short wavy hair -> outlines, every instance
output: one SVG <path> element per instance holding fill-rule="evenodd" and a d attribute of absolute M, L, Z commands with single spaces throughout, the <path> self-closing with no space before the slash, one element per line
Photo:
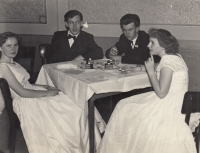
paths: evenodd
<path fill-rule="evenodd" d="M 17 39 L 18 43 L 20 43 L 21 39 L 17 34 L 10 32 L 3 32 L 5 33 L 1 33 L 0 36 L 0 47 L 2 47 L 2 46 L 6 41 L 7 39 L 13 37 Z"/>
<path fill-rule="evenodd" d="M 0 36 L 0 47 L 2 47 L 2 46 L 7 40 L 7 39 L 12 37 L 13 39 L 13 37 L 17 39 L 19 45 L 21 40 L 21 39 L 17 34 L 10 32 L 3 32 L 5 33 L 1 33 Z M 0 56 L 1 58 L 1 54 L 2 54 L 0 50 Z"/>
<path fill-rule="evenodd" d="M 179 44 L 177 40 L 169 31 L 162 29 L 150 28 L 152 29 L 149 29 L 148 33 L 151 38 L 155 38 L 157 39 L 160 46 L 164 48 L 166 53 L 169 54 L 175 54 L 179 52 Z"/>

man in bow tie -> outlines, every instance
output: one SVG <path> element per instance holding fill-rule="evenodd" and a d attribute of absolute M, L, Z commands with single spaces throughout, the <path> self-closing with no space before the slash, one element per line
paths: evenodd
<path fill-rule="evenodd" d="M 82 31 L 83 17 L 82 13 L 76 10 L 70 10 L 64 15 L 65 23 L 67 30 L 63 31 L 59 31 L 55 32 L 52 39 L 51 48 L 49 52 L 47 54 L 47 62 L 50 63 L 55 63 L 59 62 L 70 61 L 80 57 L 87 59 L 91 58 L 92 59 L 102 59 L 103 57 L 103 52 L 101 47 L 100 47 L 95 43 L 93 35 L 86 32 Z"/>
<path fill-rule="evenodd" d="M 112 58 L 116 61 L 129 64 L 144 64 L 144 60 L 145 62 L 150 56 L 149 50 L 147 46 L 148 46 L 149 42 L 149 36 L 145 31 L 141 31 L 140 28 L 140 19 L 138 15 L 134 14 L 125 14 L 120 20 L 120 24 L 123 34 L 121 34 L 119 41 L 112 47 L 107 50 L 105 56 L 108 58 Z M 159 59 L 156 58 L 155 61 L 157 62 Z"/>

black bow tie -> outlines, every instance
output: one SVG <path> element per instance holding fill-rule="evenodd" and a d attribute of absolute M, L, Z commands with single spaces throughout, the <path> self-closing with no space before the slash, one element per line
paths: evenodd
<path fill-rule="evenodd" d="M 69 39 L 73 38 L 75 41 L 76 37 L 77 36 L 73 36 L 69 34 L 68 36 L 68 40 Z"/>

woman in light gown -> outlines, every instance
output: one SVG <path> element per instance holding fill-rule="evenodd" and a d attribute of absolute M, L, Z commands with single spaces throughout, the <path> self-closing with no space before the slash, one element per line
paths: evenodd
<path fill-rule="evenodd" d="M 8 83 L 10 88 L 13 101 L 13 107 L 15 112 L 19 118 L 21 127 L 28 149 L 30 153 L 88 153 L 89 151 L 88 124 L 85 124 L 84 115 L 84 111 L 79 107 L 66 95 L 56 89 L 52 87 L 45 86 L 39 85 L 31 85 L 28 81 L 29 77 L 30 77 L 26 70 L 17 63 L 12 60 L 17 54 L 19 46 L 19 38 L 16 34 L 9 32 L 4 33 L 0 34 L 0 49 L 1 53 L 0 64 L 0 77 L 6 79 Z M 100 116 L 96 116 L 96 123 L 98 122 L 98 127 L 95 123 L 95 130 L 96 146 L 98 145 L 101 139 L 99 130 L 102 132 L 105 126 L 103 121 Z M 99 129 L 99 126 L 103 128 Z M 5 105 L 1 103 L 0 105 Z"/>
<path fill-rule="evenodd" d="M 145 65 L 141 69 L 147 72 L 154 91 L 137 95 L 121 100 L 116 107 L 110 119 L 98 151 L 100 153 L 196 153 L 195 145 L 191 131 L 184 120 L 185 116 L 181 112 L 182 104 L 185 92 L 188 90 L 188 69 L 183 59 L 178 53 L 179 44 L 175 37 L 171 35 L 170 32 L 163 29 L 155 29 L 153 28 L 149 30 L 150 40 L 149 46 L 151 57 L 144 63 Z M 158 55 L 162 58 L 158 65 L 154 65 L 154 60 L 152 55 Z M 140 71 L 140 67 L 136 67 L 133 71 Z"/>

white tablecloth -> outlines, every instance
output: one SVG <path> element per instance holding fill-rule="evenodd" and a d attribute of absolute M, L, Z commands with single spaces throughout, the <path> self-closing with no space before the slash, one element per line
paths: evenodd
<path fill-rule="evenodd" d="M 72 74 L 71 71 L 75 70 L 76 72 L 80 70 L 70 67 L 71 64 L 76 65 L 80 64 L 79 61 L 74 61 L 72 62 L 66 62 L 62 63 L 48 64 L 43 66 L 40 71 L 39 75 L 37 79 L 36 84 L 40 84 L 54 86 L 58 88 L 67 95 L 76 103 L 83 109 L 85 109 L 85 105 L 87 101 L 91 98 L 94 93 L 98 94 L 102 93 L 115 92 L 124 92 L 140 88 L 151 87 L 150 82 L 148 76 L 146 72 L 134 73 L 121 74 L 118 70 L 94 70 L 96 69 L 90 70 L 83 70 L 83 72 L 79 74 Z M 70 70 L 70 72 L 66 72 Z"/>

